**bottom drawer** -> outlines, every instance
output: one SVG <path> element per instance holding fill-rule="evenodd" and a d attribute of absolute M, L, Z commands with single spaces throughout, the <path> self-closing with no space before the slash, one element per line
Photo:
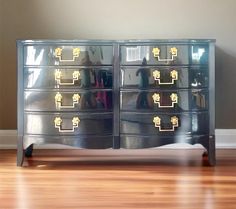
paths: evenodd
<path fill-rule="evenodd" d="M 156 135 L 174 135 L 197 134 L 201 135 L 204 134 L 208 134 L 209 130 L 209 119 L 208 112 L 186 113 L 174 113 L 170 114 L 160 113 L 129 113 L 123 112 L 120 116 L 120 130 L 121 134 Z"/>
<path fill-rule="evenodd" d="M 43 135 L 100 135 L 112 135 L 113 127 L 113 113 L 93 114 L 81 114 L 73 113 L 75 114 L 69 113 L 54 114 L 32 113 L 25 113 L 24 118 L 25 123 L 24 126 L 24 134 Z"/>
<path fill-rule="evenodd" d="M 94 149 L 105 149 L 112 148 L 113 146 L 113 137 L 112 135 L 102 136 L 96 136 L 98 135 L 92 136 L 53 136 L 33 135 L 25 135 L 24 138 L 24 147 L 25 149 L 32 144 L 42 145 L 47 144 L 59 144 L 66 145 L 79 148 Z"/>
<path fill-rule="evenodd" d="M 207 142 L 209 139 L 209 135 L 181 135 L 172 137 L 170 136 L 143 136 L 121 135 L 120 140 L 120 146 L 121 148 L 132 149 L 139 149 L 146 148 L 157 147 L 170 144 L 179 143 L 184 144 L 182 143 L 195 144 L 201 144 L 206 147 Z"/>

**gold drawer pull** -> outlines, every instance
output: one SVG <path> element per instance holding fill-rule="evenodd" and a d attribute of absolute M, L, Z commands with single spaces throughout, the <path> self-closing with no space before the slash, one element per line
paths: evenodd
<path fill-rule="evenodd" d="M 80 53 L 80 48 L 73 48 L 72 52 L 73 58 L 71 59 L 62 59 L 62 50 L 64 49 L 60 48 L 56 48 L 55 51 L 55 57 L 60 59 L 58 60 L 61 62 L 71 62 L 75 61 L 75 58 L 78 57 L 79 57 Z"/>
<path fill-rule="evenodd" d="M 55 95 L 55 102 L 57 109 L 64 108 L 75 108 L 75 104 L 78 104 L 80 99 L 80 95 L 78 94 L 73 94 L 72 99 L 73 102 L 72 105 L 64 105 L 64 106 L 62 105 L 63 97 L 59 92 Z"/>
<path fill-rule="evenodd" d="M 153 102 L 156 104 L 158 104 L 158 107 L 161 108 L 173 108 L 175 103 L 176 105 L 178 102 L 178 95 L 175 93 L 173 93 L 170 95 L 171 103 L 172 101 L 171 105 L 164 106 L 163 107 L 160 103 L 161 98 L 159 93 L 154 93 L 152 97 L 153 98 Z"/>
<path fill-rule="evenodd" d="M 176 47 L 172 47 L 170 50 L 171 58 L 167 59 L 169 58 L 164 59 L 160 58 L 160 50 L 157 46 L 156 48 L 153 48 L 152 52 L 154 57 L 158 59 L 157 60 L 162 62 L 169 61 L 173 61 L 175 56 L 176 58 L 177 56 L 177 51 L 178 51 Z"/>
<path fill-rule="evenodd" d="M 156 125 L 154 126 L 158 128 L 160 132 L 171 131 L 175 131 L 175 128 L 179 126 L 178 117 L 174 116 L 171 117 L 171 121 L 172 127 L 171 129 L 162 129 L 161 124 L 161 118 L 157 116 L 153 118 L 153 123 Z"/>
<path fill-rule="evenodd" d="M 80 74 L 80 72 L 78 71 L 74 71 L 72 75 L 72 82 L 67 83 L 65 82 L 66 83 L 61 82 L 62 76 L 62 74 L 60 70 L 58 69 L 56 69 L 55 74 L 55 82 L 56 80 L 57 84 L 62 85 L 74 85 L 76 80 L 79 80 Z"/>
<path fill-rule="evenodd" d="M 170 71 L 171 82 L 162 82 L 160 81 L 161 75 L 159 70 L 155 70 L 154 72 L 153 70 L 153 77 L 155 81 L 158 81 L 159 85 L 167 85 L 174 84 L 174 81 L 177 80 L 178 80 L 178 71 L 174 70 Z"/>
<path fill-rule="evenodd" d="M 62 125 L 63 121 L 61 118 L 62 117 L 56 117 L 54 120 L 55 128 L 58 128 L 59 130 L 59 132 L 68 133 L 66 132 L 70 133 L 75 131 L 75 128 L 77 128 L 80 122 L 80 119 L 77 117 L 73 117 L 72 122 L 72 129 L 62 129 Z"/>

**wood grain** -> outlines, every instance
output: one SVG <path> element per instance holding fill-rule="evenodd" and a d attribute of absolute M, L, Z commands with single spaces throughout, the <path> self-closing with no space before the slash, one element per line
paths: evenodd
<path fill-rule="evenodd" d="M 154 208 L 197 209 L 204 208 L 209 209 L 213 208 L 236 209 L 236 150 L 217 150 L 217 163 L 216 167 L 208 167 L 206 160 L 201 160 L 202 150 L 195 149 L 191 150 L 179 150 L 157 149 L 159 150 L 137 151 L 105 151 L 96 151 L 92 154 L 82 150 L 35 150 L 32 158 L 25 160 L 24 167 L 16 167 L 16 150 L 0 150 L 0 209 L 7 209 L 11 208 L 18 209 L 77 208 L 90 209 L 96 208 L 105 209 L 113 209 L 122 208 L 129 209 L 133 208 L 140 209 L 146 208 L 150 209 Z"/>

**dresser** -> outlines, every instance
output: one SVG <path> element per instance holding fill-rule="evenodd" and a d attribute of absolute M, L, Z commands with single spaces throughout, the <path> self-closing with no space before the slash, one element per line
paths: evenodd
<path fill-rule="evenodd" d="M 52 144 L 62 144 L 85 149 L 105 149 L 109 148 L 116 149 L 134 149 L 151 148 L 176 143 L 200 144 L 205 148 L 210 166 L 215 164 L 215 63 L 214 40 L 119 40 L 115 41 L 75 40 L 21 40 L 17 42 L 18 58 L 18 138 L 17 165 L 22 166 L 24 157 L 32 157 L 33 145 Z"/>

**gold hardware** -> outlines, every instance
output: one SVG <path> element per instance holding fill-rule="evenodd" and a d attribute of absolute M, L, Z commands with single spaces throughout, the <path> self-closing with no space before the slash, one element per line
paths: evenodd
<path fill-rule="evenodd" d="M 171 121 L 172 125 L 178 127 L 178 118 L 176 116 L 172 116 L 174 117 L 171 117 Z"/>
<path fill-rule="evenodd" d="M 55 51 L 55 57 L 59 58 L 59 61 L 62 62 L 70 62 L 75 61 L 75 58 L 78 57 L 79 57 L 80 53 L 80 48 L 73 48 L 72 52 L 73 58 L 71 59 L 62 59 L 62 48 L 56 48 Z"/>
<path fill-rule="evenodd" d="M 80 95 L 78 94 L 73 94 L 72 99 L 73 102 L 72 105 L 67 106 L 63 106 L 62 103 L 63 98 L 61 94 L 58 92 L 55 96 L 55 101 L 56 107 L 57 109 L 64 108 L 75 108 L 75 104 L 78 104 L 80 99 Z"/>
<path fill-rule="evenodd" d="M 62 120 L 60 117 L 56 117 L 54 120 L 55 127 L 60 126 L 61 126 Z"/>
<path fill-rule="evenodd" d="M 176 127 L 177 127 L 179 126 L 178 117 L 174 116 L 171 117 L 171 121 L 172 127 L 171 129 L 162 129 L 161 124 L 161 118 L 157 116 L 153 118 L 153 123 L 156 125 L 154 126 L 158 128 L 160 132 L 170 131 L 174 131 Z"/>
<path fill-rule="evenodd" d="M 159 57 L 160 51 L 160 49 L 156 47 L 157 48 L 153 48 L 152 52 L 154 56 L 155 57 Z"/>
<path fill-rule="evenodd" d="M 72 127 L 73 125 L 72 129 L 62 129 L 62 126 L 61 128 L 63 121 L 61 118 L 62 117 L 56 117 L 54 120 L 55 129 L 56 128 L 60 129 L 59 130 L 59 132 L 68 133 L 66 132 L 70 133 L 75 131 L 75 128 L 77 128 L 80 122 L 80 119 L 77 117 L 73 117 L 72 121 L 71 119 L 72 123 Z"/>
<path fill-rule="evenodd" d="M 160 94 L 156 93 L 154 93 L 152 97 L 154 102 L 155 103 L 161 104 L 160 103 Z"/>
<path fill-rule="evenodd" d="M 60 85 L 74 85 L 76 80 L 79 80 L 80 74 L 80 72 L 78 71 L 74 71 L 72 75 L 72 82 L 68 83 L 62 83 L 61 80 L 62 74 L 60 70 L 58 69 L 56 69 L 55 74 L 55 81 Z"/>
<path fill-rule="evenodd" d="M 153 48 L 152 52 L 154 57 L 157 58 L 158 61 L 173 61 L 175 56 L 176 58 L 177 56 L 177 51 L 178 51 L 176 47 L 172 47 L 169 52 L 170 52 L 171 56 L 171 58 L 164 59 L 160 58 L 160 50 L 157 46 L 156 48 Z"/>
<path fill-rule="evenodd" d="M 178 95 L 176 93 L 172 93 L 170 96 L 170 97 L 172 104 L 168 106 L 169 105 L 165 106 L 162 106 L 160 103 L 161 98 L 159 93 L 154 93 L 152 97 L 155 104 L 158 104 L 158 107 L 161 108 L 173 108 L 175 103 L 176 105 L 178 102 Z"/>
<path fill-rule="evenodd" d="M 177 56 L 177 48 L 176 47 L 172 47 L 170 50 L 170 52 L 172 55 L 173 56 Z"/>
<path fill-rule="evenodd" d="M 177 80 L 178 80 L 178 71 L 174 70 L 170 71 L 170 77 L 172 78 L 171 82 L 161 82 L 160 79 L 161 75 L 159 70 L 155 70 L 154 72 L 153 70 L 153 76 L 154 80 L 158 81 L 159 85 L 167 85 L 174 84 L 174 81 Z"/>
<path fill-rule="evenodd" d="M 80 48 L 73 48 L 73 56 L 75 57 L 79 57 L 80 53 Z M 176 53 L 177 55 L 177 52 Z"/>

